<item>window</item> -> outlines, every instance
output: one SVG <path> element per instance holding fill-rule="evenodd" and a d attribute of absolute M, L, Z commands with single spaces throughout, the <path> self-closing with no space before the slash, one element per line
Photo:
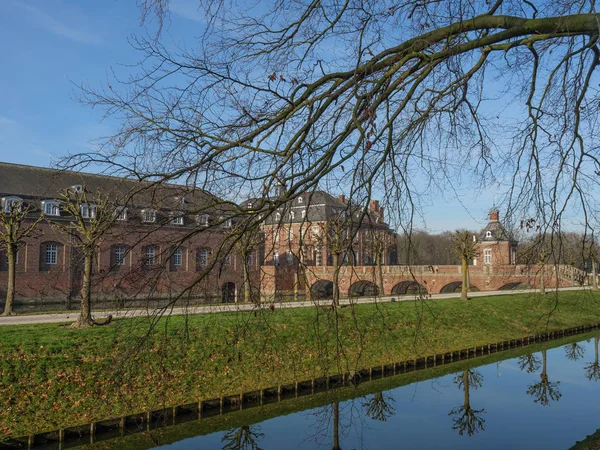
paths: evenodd
<path fill-rule="evenodd" d="M 253 255 L 250 251 L 246 258 L 246 263 L 248 267 L 251 267 L 253 262 Z"/>
<path fill-rule="evenodd" d="M 9 263 L 8 252 L 4 251 L 2 252 L 4 255 L 4 259 L 3 264 L 4 262 L 4 267 L 8 268 Z M 15 256 L 15 264 L 18 264 L 19 260 L 19 254 L 18 249 Z M 4 269 L 1 270 L 4 271 Z"/>
<path fill-rule="evenodd" d="M 50 265 L 56 265 L 57 263 L 57 258 L 58 248 L 57 244 L 52 243 L 46 245 L 45 258 L 45 264 Z"/>
<path fill-rule="evenodd" d="M 173 265 L 176 266 L 182 266 L 183 260 L 183 253 L 181 248 L 176 248 L 173 252 L 172 257 Z"/>
<path fill-rule="evenodd" d="M 288 239 L 289 241 L 293 241 L 294 237 L 293 229 L 290 227 L 288 230 Z"/>
<path fill-rule="evenodd" d="M 274 229 L 273 232 L 273 240 L 274 242 L 278 242 L 279 240 L 279 229 Z"/>
<path fill-rule="evenodd" d="M 303 203 L 303 199 L 302 197 L 298 197 L 298 203 L 301 204 Z"/>
<path fill-rule="evenodd" d="M 317 266 L 321 266 L 322 264 L 322 246 L 321 248 L 320 246 L 315 248 L 315 252 L 314 257 L 316 267 Z"/>
<path fill-rule="evenodd" d="M 312 230 L 313 236 L 318 237 L 320 236 L 320 231 L 319 227 L 313 227 Z"/>
<path fill-rule="evenodd" d="M 486 238 L 491 238 L 492 236 L 492 235 L 491 231 L 487 231 L 486 234 Z"/>
<path fill-rule="evenodd" d="M 170 223 L 173 225 L 184 225 L 184 214 L 181 212 L 174 212 L 176 213 L 171 213 L 171 219 Z"/>
<path fill-rule="evenodd" d="M 203 226 L 208 226 L 209 224 L 209 215 L 207 214 L 199 214 L 197 217 L 197 221 L 198 225 Z"/>
<path fill-rule="evenodd" d="M 490 249 L 485 249 L 484 252 L 484 264 L 491 264 L 492 258 L 492 250 Z"/>
<path fill-rule="evenodd" d="M 231 228 L 232 226 L 232 219 L 227 219 L 223 222 L 223 226 L 226 228 Z"/>
<path fill-rule="evenodd" d="M 55 201 L 46 200 L 42 202 L 43 208 L 42 207 L 44 215 L 55 216 L 60 216 L 60 208 L 59 203 Z"/>
<path fill-rule="evenodd" d="M 281 219 L 281 215 L 278 211 L 275 216 L 275 220 L 278 221 L 282 220 Z"/>
<path fill-rule="evenodd" d="M 295 214 L 292 210 L 290 213 L 290 219 L 293 220 L 295 219 Z"/>
<path fill-rule="evenodd" d="M 81 217 L 87 219 L 95 219 L 96 217 L 96 206 L 93 204 L 82 204 L 80 207 Z"/>
<path fill-rule="evenodd" d="M 292 266 L 294 263 L 294 254 L 290 251 L 288 251 L 287 254 L 287 264 L 288 266 Z"/>
<path fill-rule="evenodd" d="M 113 248 L 114 260 L 114 265 L 124 265 L 126 252 L 126 248 L 123 246 L 117 246 Z"/>
<path fill-rule="evenodd" d="M 300 240 L 303 241 L 305 236 L 305 229 L 301 228 L 300 227 L 299 232 Z"/>
<path fill-rule="evenodd" d="M 223 261 L 224 265 L 228 266 L 231 265 L 232 261 L 232 256 L 230 255 L 226 255 Z"/>
<path fill-rule="evenodd" d="M 273 256 L 273 265 L 275 266 L 279 266 L 279 255 L 278 251 L 274 251 Z"/>
<path fill-rule="evenodd" d="M 306 215 L 306 209 L 304 209 L 301 211 L 301 215 L 302 219 L 305 219 Z"/>
<path fill-rule="evenodd" d="M 197 265 L 201 267 L 203 267 L 207 266 L 208 258 L 208 250 L 206 249 L 200 249 L 198 250 L 197 259 Z"/>
<path fill-rule="evenodd" d="M 144 264 L 147 266 L 154 266 L 156 263 L 155 248 L 152 246 L 150 246 L 145 248 L 144 255 Z"/>
<path fill-rule="evenodd" d="M 142 217 L 142 222 L 147 223 L 152 223 L 156 222 L 156 210 L 152 209 L 144 209 L 141 211 Z"/>
<path fill-rule="evenodd" d="M 10 213 L 15 206 L 19 212 L 20 211 L 22 210 L 23 201 L 20 197 L 12 196 L 8 196 L 10 197 L 6 197 L 2 198 L 2 203 L 3 209 L 5 213 Z"/>
<path fill-rule="evenodd" d="M 127 219 L 127 208 L 120 206 L 115 209 L 114 214 L 116 218 L 117 221 L 126 221 Z"/>

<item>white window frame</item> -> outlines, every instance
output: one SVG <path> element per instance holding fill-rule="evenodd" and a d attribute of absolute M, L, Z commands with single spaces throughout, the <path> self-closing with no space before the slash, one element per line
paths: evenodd
<path fill-rule="evenodd" d="M 171 213 L 171 222 L 170 220 L 171 225 L 175 225 L 180 226 L 184 225 L 184 213 L 182 212 L 175 212 Z"/>
<path fill-rule="evenodd" d="M 208 264 L 208 249 L 202 248 L 198 250 L 198 263 L 200 267 L 206 267 Z"/>
<path fill-rule="evenodd" d="M 278 251 L 274 251 L 273 256 L 273 265 L 275 266 L 279 266 L 280 263 L 279 259 L 279 255 Z"/>
<path fill-rule="evenodd" d="M 206 226 L 205 227 L 209 225 L 210 216 L 207 214 L 199 214 L 197 217 L 197 221 L 198 225 L 202 226 Z"/>
<path fill-rule="evenodd" d="M 142 209 L 141 212 L 142 218 L 142 222 L 145 223 L 155 223 L 156 221 L 157 214 L 156 210 L 152 209 Z"/>
<path fill-rule="evenodd" d="M 80 209 L 81 217 L 87 219 L 95 219 L 96 217 L 96 205 L 94 204 L 89 203 L 85 203 L 80 205 Z"/>
<path fill-rule="evenodd" d="M 483 254 L 484 252 L 484 264 L 489 265 L 492 263 L 492 250 L 489 248 L 485 248 Z"/>
<path fill-rule="evenodd" d="M 58 202 L 51 200 L 44 200 L 43 202 L 42 200 L 43 210 L 44 214 L 48 216 L 60 216 L 60 205 Z"/>
<path fill-rule="evenodd" d="M 294 238 L 294 234 L 293 229 L 291 226 L 288 230 L 288 241 L 292 242 Z"/>
<path fill-rule="evenodd" d="M 120 206 L 115 209 L 114 214 L 116 222 L 117 221 L 126 221 L 127 219 L 127 208 L 122 206 Z"/>
<path fill-rule="evenodd" d="M 46 244 L 45 255 L 45 264 L 48 265 L 57 265 L 58 257 L 58 245 L 55 243 L 49 243 L 51 244 Z"/>
<path fill-rule="evenodd" d="M 17 204 L 19 205 L 18 211 L 20 212 L 22 210 L 23 200 L 22 198 L 15 196 L 8 196 L 3 198 L 2 199 L 2 204 L 3 210 L 7 215 L 11 212 L 14 205 Z"/>
<path fill-rule="evenodd" d="M 175 249 L 174 250 L 172 256 L 173 264 L 174 266 L 179 267 L 183 265 L 183 253 L 182 249 L 179 247 Z"/>
<path fill-rule="evenodd" d="M 298 203 L 301 204 L 303 203 L 303 199 L 302 197 L 298 197 Z"/>
<path fill-rule="evenodd" d="M 491 231 L 487 231 L 486 234 L 486 238 L 491 238 L 492 236 L 492 235 Z"/>
<path fill-rule="evenodd" d="M 145 248 L 144 253 L 144 261 L 145 265 L 150 266 L 154 266 L 156 263 L 156 256 L 155 247 L 153 246 L 149 246 Z"/>
<path fill-rule="evenodd" d="M 125 246 L 117 246 L 113 248 L 114 256 L 114 264 L 120 266 L 125 265 L 125 257 L 127 253 L 127 250 Z"/>
<path fill-rule="evenodd" d="M 294 262 L 294 254 L 290 251 L 288 251 L 286 255 L 286 261 L 288 266 L 292 266 Z"/>

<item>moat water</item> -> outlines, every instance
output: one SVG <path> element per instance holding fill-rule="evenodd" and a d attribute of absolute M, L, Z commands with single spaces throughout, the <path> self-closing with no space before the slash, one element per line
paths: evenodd
<path fill-rule="evenodd" d="M 456 372 L 373 393 L 353 399 L 337 399 L 315 408 L 262 420 L 258 407 L 249 419 L 230 429 L 189 438 L 154 448 L 183 449 L 191 448 L 216 449 L 313 449 L 319 448 L 364 449 L 399 448 L 440 449 L 495 449 L 518 448 L 568 449 L 600 428 L 600 367 L 598 363 L 598 338 L 593 338 L 528 354 L 526 347 L 521 349 L 522 356 L 476 367 L 477 361 L 473 360 Z M 421 377 L 416 371 L 412 377 Z"/>

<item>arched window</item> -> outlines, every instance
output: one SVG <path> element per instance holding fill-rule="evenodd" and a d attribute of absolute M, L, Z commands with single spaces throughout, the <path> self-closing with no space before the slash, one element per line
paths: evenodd
<path fill-rule="evenodd" d="M 18 211 L 22 211 L 23 200 L 22 198 L 15 196 L 8 196 L 2 198 L 2 207 L 5 213 L 10 213 L 12 210 L 12 208 L 17 207 Z"/>
<path fill-rule="evenodd" d="M 492 236 L 492 235 L 491 231 L 487 231 L 486 234 L 486 238 L 491 238 Z"/>
<path fill-rule="evenodd" d="M 45 200 L 43 201 L 42 202 L 42 209 L 44 214 L 50 216 L 60 216 L 60 206 L 58 202 L 51 200 Z"/>

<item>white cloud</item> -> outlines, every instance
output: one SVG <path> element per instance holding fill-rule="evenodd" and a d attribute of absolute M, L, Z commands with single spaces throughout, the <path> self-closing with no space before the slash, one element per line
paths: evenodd
<path fill-rule="evenodd" d="M 96 35 L 87 31 L 70 26 L 55 19 L 50 15 L 40 9 L 30 5 L 25 4 L 21 2 L 15 2 L 14 5 L 28 12 L 31 19 L 44 29 L 56 35 L 61 36 L 73 41 L 80 43 L 96 45 L 100 45 L 104 43 L 102 39 Z"/>

